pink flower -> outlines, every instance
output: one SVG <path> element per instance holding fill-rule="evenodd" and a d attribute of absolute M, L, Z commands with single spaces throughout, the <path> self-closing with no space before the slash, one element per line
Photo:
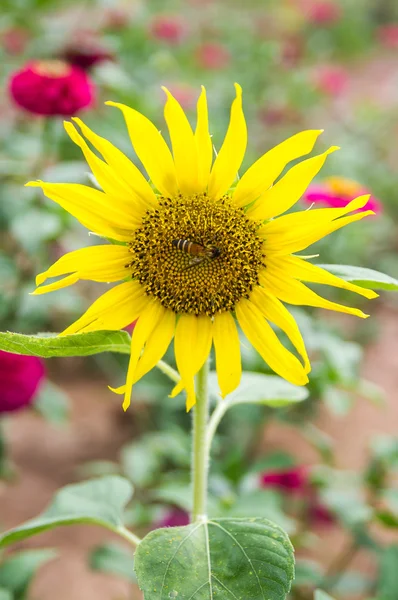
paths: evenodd
<path fill-rule="evenodd" d="M 187 33 L 187 27 L 185 22 L 177 16 L 172 15 L 168 16 L 164 15 L 155 16 L 150 25 L 150 34 L 156 39 L 167 42 L 173 45 L 181 44 Z"/>
<path fill-rule="evenodd" d="M 305 466 L 298 466 L 290 469 L 266 472 L 261 475 L 260 480 L 260 485 L 265 488 L 276 488 L 287 491 L 291 493 L 301 493 L 307 489 L 309 483 L 308 470 Z"/>
<path fill-rule="evenodd" d="M 310 0 L 310 2 L 305 2 L 303 6 L 305 15 L 306 15 L 308 21 L 316 25 L 330 25 L 340 20 L 342 16 L 342 10 L 340 5 L 331 0 L 324 0 L 314 1 Z"/>
<path fill-rule="evenodd" d="M 197 47 L 196 52 L 196 58 L 198 63 L 202 68 L 214 70 L 219 70 L 225 68 L 230 64 L 231 56 L 227 48 L 222 44 L 214 42 L 213 43 L 207 42 Z"/>
<path fill-rule="evenodd" d="M 74 115 L 84 108 L 92 104 L 94 99 L 94 86 L 84 71 L 79 68 L 57 60 L 49 61 L 33 61 L 29 63 L 19 71 L 13 74 L 9 82 L 9 92 L 12 98 L 17 105 L 33 114 L 49 116 L 70 116 Z"/>
<path fill-rule="evenodd" d="M 176 99 L 181 105 L 184 110 L 190 110 L 195 107 L 197 98 L 197 94 L 194 88 L 188 84 L 182 83 L 167 83 L 166 86 Z"/>
<path fill-rule="evenodd" d="M 190 520 L 187 512 L 179 508 L 174 507 L 170 509 L 163 519 L 157 524 L 156 528 L 184 526 L 189 524 Z"/>
<path fill-rule="evenodd" d="M 0 34 L 0 45 L 8 54 L 13 55 L 18 55 L 23 53 L 27 44 L 29 40 L 30 35 L 27 29 L 20 27 L 11 27 L 7 29 Z"/>
<path fill-rule="evenodd" d="M 313 81 L 316 88 L 325 94 L 331 96 L 337 96 L 344 92 L 347 87 L 349 80 L 348 74 L 345 68 L 335 65 L 322 65 L 316 69 L 313 75 Z"/>
<path fill-rule="evenodd" d="M 383 25 L 378 28 L 377 36 L 379 40 L 382 45 L 389 49 L 398 49 L 398 24 L 389 24 L 387 25 Z"/>
<path fill-rule="evenodd" d="M 45 371 L 44 362 L 39 358 L 32 356 L 26 356 L 0 351 L 0 414 L 10 412 L 16 411 L 31 404 L 45 375 Z"/>
<path fill-rule="evenodd" d="M 330 207 L 343 207 L 356 197 L 371 193 L 363 186 L 355 181 L 341 177 L 330 177 L 325 179 L 322 183 L 310 185 L 303 197 L 304 201 L 310 204 L 315 203 L 323 203 Z M 380 213 L 382 209 L 381 202 L 371 195 L 368 202 L 361 210 L 372 210 L 376 213 Z"/>
<path fill-rule="evenodd" d="M 78 67 L 84 70 L 88 70 L 95 65 L 106 61 L 113 60 L 113 56 L 111 52 L 100 43 L 92 32 L 80 31 L 68 45 L 62 54 L 62 58 L 69 63 Z"/>

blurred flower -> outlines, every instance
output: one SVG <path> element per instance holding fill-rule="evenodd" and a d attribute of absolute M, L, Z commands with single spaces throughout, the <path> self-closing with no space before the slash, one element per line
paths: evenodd
<path fill-rule="evenodd" d="M 303 56 L 304 51 L 303 46 L 303 41 L 301 37 L 297 35 L 290 35 L 285 38 L 282 43 L 281 52 L 281 60 L 282 66 L 289 69 L 296 66 L 299 62 Z"/>
<path fill-rule="evenodd" d="M 398 49 L 398 24 L 389 24 L 378 27 L 377 36 L 379 40 L 382 45 L 389 49 Z"/>
<path fill-rule="evenodd" d="M 68 45 L 62 53 L 62 59 L 73 65 L 77 66 L 84 70 L 88 70 L 95 65 L 105 61 L 113 60 L 113 56 L 111 52 L 100 43 L 92 32 L 79 32 L 75 37 Z"/>
<path fill-rule="evenodd" d="M 212 42 L 206 42 L 197 47 L 196 52 L 196 57 L 197 61 L 202 68 L 218 70 L 227 67 L 229 64 L 231 59 L 231 55 L 226 47 L 220 43 Z"/>
<path fill-rule="evenodd" d="M 45 374 L 44 362 L 39 358 L 32 356 L 26 356 L 5 352 L 0 350 L 0 413 L 4 413 L 16 411 L 32 403 Z"/>
<path fill-rule="evenodd" d="M 94 86 L 84 71 L 79 68 L 62 61 L 53 60 L 49 61 L 31 61 L 19 71 L 12 74 L 9 83 L 9 91 L 12 98 L 17 105 L 34 114 L 49 116 L 71 116 L 93 103 L 94 95 Z"/>
<path fill-rule="evenodd" d="M 173 44 L 178 44 L 182 42 L 187 33 L 187 25 L 180 17 L 173 15 L 156 15 L 150 25 L 150 33 L 154 38 Z"/>
<path fill-rule="evenodd" d="M 167 85 L 167 87 L 176 99 L 180 104 L 184 110 L 190 110 L 194 108 L 196 104 L 197 96 L 196 90 L 188 84 L 180 83 L 172 83 Z"/>
<path fill-rule="evenodd" d="M 124 7 L 121 6 L 105 9 L 103 19 L 105 27 L 109 29 L 117 31 L 122 30 L 129 25 L 134 15 L 134 6 L 131 5 Z"/>
<path fill-rule="evenodd" d="M 316 203 L 323 203 L 330 207 L 337 208 L 346 206 L 350 201 L 356 197 L 371 193 L 364 186 L 355 181 L 341 177 L 330 177 L 325 179 L 320 184 L 311 184 L 303 196 L 303 200 L 309 204 Z M 382 209 L 380 201 L 372 196 L 361 210 L 371 210 L 376 213 L 380 213 Z"/>
<path fill-rule="evenodd" d="M 274 105 L 270 104 L 259 110 L 258 115 L 260 122 L 267 126 L 278 126 L 282 124 L 286 124 L 291 123 L 291 124 L 300 122 L 300 112 L 292 106 L 285 104 L 276 104 Z"/>
<path fill-rule="evenodd" d="M 332 512 L 323 504 L 320 501 L 315 495 L 310 501 L 308 507 L 307 516 L 309 523 L 315 526 L 330 525 L 336 522 L 336 519 Z"/>
<path fill-rule="evenodd" d="M 7 53 L 11 55 L 18 55 L 23 53 L 24 51 L 30 36 L 28 30 L 21 27 L 11 27 L 5 30 L 0 33 L 0 44 L 3 49 Z"/>
<path fill-rule="evenodd" d="M 348 73 L 345 68 L 335 65 L 322 65 L 315 70 L 313 74 L 313 81 L 316 88 L 325 94 L 332 96 L 338 96 L 346 89 L 349 81 Z"/>
<path fill-rule="evenodd" d="M 302 4 L 303 10 L 306 17 L 307 21 L 316 25 L 330 25 L 340 20 L 342 16 L 342 8 L 337 2 L 330 0 L 311 0 Z"/>
<path fill-rule="evenodd" d="M 308 478 L 308 469 L 304 466 L 296 466 L 295 468 L 265 472 L 260 477 L 260 483 L 263 488 L 276 488 L 293 492 L 297 492 L 301 493 L 307 489 L 309 481 Z"/>
<path fill-rule="evenodd" d="M 156 528 L 185 526 L 189 524 L 190 520 L 189 518 L 189 514 L 185 511 L 179 508 L 174 507 L 170 509 L 164 517 L 157 523 Z"/>

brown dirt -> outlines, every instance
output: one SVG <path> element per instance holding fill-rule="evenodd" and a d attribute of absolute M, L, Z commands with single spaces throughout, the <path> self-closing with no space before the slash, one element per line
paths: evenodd
<path fill-rule="evenodd" d="M 132 435 L 132 422 L 121 413 L 118 401 L 107 389 L 103 382 L 95 382 L 91 380 L 62 384 L 72 400 L 73 409 L 70 427 L 61 428 L 52 426 L 28 412 L 15 415 L 8 423 L 9 448 L 19 477 L 13 483 L 0 487 L 0 511 L 2 526 L 8 528 L 36 515 L 42 510 L 59 487 L 76 480 L 76 468 L 87 460 L 116 460 L 120 448 Z M 334 438 L 337 464 L 340 468 L 354 470 L 362 467 L 366 459 L 368 444 L 375 434 L 385 433 L 396 434 L 398 417 L 397 389 L 398 385 L 398 309 L 381 307 L 379 316 L 380 326 L 380 339 L 367 349 L 363 370 L 367 378 L 385 388 L 388 401 L 386 408 L 379 408 L 364 400 L 359 400 L 347 417 L 338 418 L 323 410 L 316 425 Z M 96 527 L 74 526 L 52 531 L 27 541 L 17 547 L 57 547 L 60 556 L 42 569 L 33 584 L 31 595 L 32 600 L 74 600 L 79 597 L 88 600 L 123 600 L 141 597 L 136 589 L 119 578 L 91 572 L 86 565 L 87 549 L 112 538 L 112 534 Z M 267 430 L 264 445 L 269 449 L 285 449 L 294 451 L 300 461 L 311 462 L 318 460 L 313 450 L 293 428 L 274 425 Z M 318 541 L 312 551 L 326 565 L 331 563 L 347 542 L 339 530 L 333 528 L 320 531 Z M 368 571 L 375 570 L 371 558 L 363 553 L 355 558 L 352 566 Z"/>

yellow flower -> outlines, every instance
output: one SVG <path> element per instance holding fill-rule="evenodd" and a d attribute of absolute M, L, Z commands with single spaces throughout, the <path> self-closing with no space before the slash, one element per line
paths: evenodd
<path fill-rule="evenodd" d="M 27 185 L 41 187 L 45 195 L 59 204 L 97 235 L 120 242 L 116 244 L 105 243 L 68 253 L 37 278 L 36 295 L 56 290 L 85 279 L 100 282 L 123 282 L 105 292 L 86 312 L 60 335 L 102 330 L 118 330 L 138 319 L 132 335 L 131 352 L 126 384 L 113 391 L 124 394 L 123 409 L 129 406 L 133 384 L 153 368 L 165 353 L 173 338 L 177 366 L 181 379 L 172 392 L 173 396 L 183 389 L 187 391 L 187 411 L 195 404 L 194 376 L 204 364 L 214 344 L 217 375 L 222 395 L 227 395 L 238 386 L 241 375 L 240 344 L 236 321 L 249 341 L 273 370 L 288 381 L 302 386 L 307 383 L 310 364 L 302 337 L 295 321 L 283 303 L 314 306 L 365 317 L 362 312 L 324 299 L 306 286 L 304 282 L 320 283 L 350 290 L 371 299 L 378 294 L 342 280 L 295 255 L 327 234 L 373 213 L 356 211 L 365 205 L 369 196 L 358 197 L 343 208 L 306 210 L 279 217 L 296 203 L 335 147 L 295 165 L 275 183 L 287 164 L 311 152 L 321 130 L 309 130 L 294 135 L 266 153 L 251 166 L 232 189 L 246 151 L 247 131 L 242 106 L 241 88 L 236 84 L 236 97 L 232 105 L 229 126 L 222 146 L 214 159 L 209 131 L 206 94 L 203 87 L 197 106 L 197 126 L 193 131 L 180 105 L 166 89 L 165 117 L 171 140 L 172 152 L 155 126 L 144 116 L 130 107 L 112 102 L 106 103 L 120 109 L 124 115 L 133 147 L 149 176 L 150 184 L 138 168 L 119 150 L 75 118 L 82 134 L 69 122 L 65 123 L 66 131 L 82 151 L 101 190 L 77 184 L 32 182 Z M 295 348 L 300 359 L 281 344 L 270 323 L 285 332 Z M 64 278 L 44 286 L 46 279 L 59 276 Z M 90 149 L 87 141 L 102 155 L 102 159 Z"/>

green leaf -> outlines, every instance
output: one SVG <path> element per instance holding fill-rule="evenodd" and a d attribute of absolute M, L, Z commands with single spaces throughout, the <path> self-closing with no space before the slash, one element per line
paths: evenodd
<path fill-rule="evenodd" d="M 40 566 L 56 556 L 56 551 L 49 549 L 42 549 L 38 550 L 32 550 L 22 551 L 4 559 L 0 566 L 0 588 L 5 588 L 11 593 L 15 600 L 21 600 L 25 595 L 34 575 Z"/>
<path fill-rule="evenodd" d="M 133 566 L 133 555 L 126 547 L 113 543 L 109 543 L 97 547 L 92 552 L 89 559 L 90 567 L 94 570 L 117 575 L 122 577 L 131 582 L 136 582 Z"/>
<path fill-rule="evenodd" d="M 122 519 L 123 510 L 130 499 L 133 491 L 132 486 L 126 479 L 118 476 L 108 476 L 81 483 L 69 485 L 58 491 L 50 505 L 41 515 L 25 523 L 0 535 L 0 548 L 58 526 L 80 523 L 87 523 L 100 525 L 118 533 L 123 526 Z"/>
<path fill-rule="evenodd" d="M 320 565 L 313 560 L 305 559 L 301 559 L 296 562 L 294 585 L 294 587 L 307 586 L 315 587 L 321 581 L 322 577 L 323 571 Z"/>
<path fill-rule="evenodd" d="M 260 404 L 275 407 L 282 407 L 305 400 L 309 394 L 308 390 L 304 387 L 295 386 L 291 384 L 279 377 L 275 376 L 251 372 L 244 372 L 239 387 L 233 392 L 226 397 L 229 405 L 245 404 L 249 403 Z M 213 371 L 210 375 L 210 388 L 214 394 L 218 394 L 217 374 Z"/>
<path fill-rule="evenodd" d="M 317 589 L 314 594 L 314 600 L 335 600 L 330 595 L 323 591 L 319 589 Z"/>
<path fill-rule="evenodd" d="M 14 600 L 12 593 L 8 590 L 2 587 L 0 587 L 0 600 Z"/>
<path fill-rule="evenodd" d="M 170 598 L 195 598 L 195 600 L 210 600 L 214 598 L 235 598 L 241 600 L 284 600 L 290 589 L 294 573 L 293 547 L 284 531 L 266 519 L 218 519 L 194 523 L 185 527 L 175 527 L 155 530 L 148 534 L 138 547 L 135 556 L 135 570 L 140 588 L 144 593 L 145 600 L 164 600 Z"/>
<path fill-rule="evenodd" d="M 47 380 L 40 388 L 39 394 L 35 399 L 34 408 L 43 418 L 49 422 L 57 425 L 61 425 L 67 422 L 69 410 L 69 400 L 67 395 L 59 387 Z"/>
<path fill-rule="evenodd" d="M 398 289 L 398 281 L 390 276 L 371 269 L 346 265 L 321 264 L 316 266 L 318 266 L 347 281 L 353 282 L 362 287 L 374 289 L 397 291 Z"/>
<path fill-rule="evenodd" d="M 130 337 L 128 333 L 124 331 L 98 331 L 79 334 L 75 334 L 59 337 L 53 334 L 43 334 L 35 336 L 30 336 L 16 333 L 6 332 L 0 332 L 0 350 L 18 354 L 38 356 L 44 358 L 55 357 L 78 356 L 86 356 L 106 352 L 130 353 Z"/>
<path fill-rule="evenodd" d="M 398 545 L 392 545 L 383 550 L 380 558 L 379 569 L 379 580 L 377 592 L 377 596 L 384 600 L 396 600 L 397 596 L 398 582 L 398 571 L 397 567 L 398 561 Z"/>

